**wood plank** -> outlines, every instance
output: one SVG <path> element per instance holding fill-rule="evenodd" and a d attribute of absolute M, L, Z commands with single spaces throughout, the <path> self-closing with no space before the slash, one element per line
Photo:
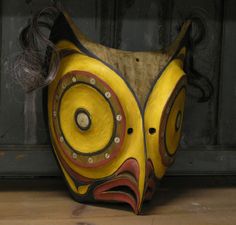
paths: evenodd
<path fill-rule="evenodd" d="M 145 1 L 139 0 L 134 1 L 117 1 L 116 18 L 117 23 L 116 26 L 116 41 L 117 39 L 116 47 L 124 50 L 139 51 L 154 51 L 159 50 L 165 47 L 168 42 L 168 38 L 167 37 L 169 33 L 168 26 L 169 22 L 167 19 L 166 21 L 169 10 L 169 1 L 163 1 L 149 0 Z M 144 75 L 144 83 L 145 81 L 145 73 Z"/>
<path fill-rule="evenodd" d="M 2 80 L 1 82 L 2 78 L 1 80 L 2 68 L 2 62 L 3 64 L 2 57 L 2 51 L 0 51 L 0 108 L 2 107 L 2 103 L 1 92 Z M 2 49 L 2 2 L 0 2 L 0 49 Z"/>
<path fill-rule="evenodd" d="M 166 175 L 218 175 L 222 174 L 229 175 L 236 175 L 236 156 L 234 147 L 220 146 L 202 146 L 189 149 L 183 149 L 178 152 L 177 155 L 176 161 L 168 171 Z M 0 176 L 4 177 L 27 176 L 59 176 L 60 174 L 50 146 L 45 145 L 11 146 L 6 146 L 0 145 Z"/>
<path fill-rule="evenodd" d="M 228 0 L 230 1 L 225 1 L 224 14 L 223 33 L 222 50 L 221 73 L 221 81 L 219 103 L 219 109 L 220 107 L 219 116 L 219 134 L 218 138 L 219 144 L 226 145 L 236 145 L 236 131 L 235 133 L 236 125 L 236 85 L 235 87 L 236 81 L 235 71 L 236 69 L 236 47 L 235 43 L 236 37 L 236 21 L 235 12 L 236 2 L 232 0 Z"/>
<path fill-rule="evenodd" d="M 100 36 L 101 28 L 102 24 L 101 23 L 102 21 L 100 17 L 101 15 L 101 11 L 100 13 L 101 7 L 101 1 L 89 0 L 84 1 L 64 0 L 63 5 L 66 9 L 73 19 L 74 21 L 84 34 L 92 40 L 96 42 L 100 42 Z M 109 38 L 107 35 L 105 38 Z"/>
<path fill-rule="evenodd" d="M 177 5 L 173 0 L 164 1 L 148 0 L 111 1 L 91 0 L 84 1 L 64 0 L 64 3 L 83 32 L 96 41 L 116 47 L 133 50 L 153 50 L 166 46 L 176 34 L 176 25 L 182 17 L 186 16 L 190 11 L 199 10 L 205 14 L 209 33 L 206 40 L 199 47 L 196 55 L 197 67 L 203 74 L 207 74 L 214 84 L 217 93 L 218 87 L 218 52 L 220 44 L 220 36 L 223 2 L 219 0 L 210 1 L 198 0 L 180 0 Z M 49 146 L 44 147 L 40 145 L 50 143 L 44 108 L 46 104 L 42 97 L 43 93 L 39 91 L 33 99 L 24 107 L 26 97 L 19 87 L 13 83 L 7 71 L 8 57 L 19 50 L 16 40 L 16 35 L 25 23 L 31 13 L 49 4 L 51 0 L 17 2 L 13 0 L 1 0 L 1 8 L 2 34 L 1 38 L 3 67 L 1 68 L 0 125 L 0 176 L 58 176 L 59 172 Z M 216 119 L 217 115 L 215 114 L 217 105 L 216 95 L 209 103 L 200 104 L 189 98 L 187 102 L 184 126 L 184 133 L 181 144 L 186 150 L 179 152 L 176 162 L 169 171 L 170 175 L 185 174 L 235 174 L 235 149 L 223 146 L 212 148 L 211 144 L 216 144 L 215 140 L 217 132 Z M 235 26 L 233 12 L 234 4 L 231 0 L 226 3 L 225 13 L 226 19 L 224 41 L 226 49 L 223 55 L 223 70 L 220 104 L 221 111 L 219 117 L 220 131 L 219 144 L 235 144 L 236 139 L 234 125 L 235 115 L 233 106 L 234 100 L 234 85 L 231 81 L 232 77 L 234 54 L 231 44 L 235 35 L 231 32 Z M 3 146 L 15 143 L 15 147 Z M 29 127 L 32 118 L 34 125 Z M 40 144 L 36 146 L 28 145 L 34 143 Z M 192 146 L 205 145 L 205 147 L 193 147 Z M 31 105 L 35 106 L 32 112 Z"/>
<path fill-rule="evenodd" d="M 18 36 L 21 30 L 26 24 L 31 15 L 44 7 L 51 5 L 51 0 L 14 2 L 13 0 L 3 0 L 1 3 L 1 28 L 2 32 L 1 39 L 1 58 L 3 67 L 1 69 L 1 92 L 0 97 L 1 101 L 0 120 L 0 143 L 3 144 L 49 144 L 50 142 L 47 120 L 47 99 L 43 98 L 46 91 L 39 90 L 33 93 L 25 94 L 21 88 L 14 82 L 13 82 L 9 68 L 9 64 L 13 62 L 14 57 L 20 50 L 18 40 Z M 71 14 L 81 29 L 90 37 L 95 41 L 99 41 L 100 37 L 100 21 L 99 17 L 96 17 L 98 8 L 96 8 L 96 1 L 92 0 L 84 1 L 76 1 L 70 0 L 64 2 L 65 7 L 68 8 Z"/>
<path fill-rule="evenodd" d="M 39 176 L 56 176 L 60 175 L 59 170 L 57 166 L 56 161 L 53 155 L 52 149 L 48 146 L 31 145 L 22 145 L 22 146 L 19 145 L 15 146 L 10 146 L 6 147 L 2 146 L 0 148 L 0 176 Z"/>
<path fill-rule="evenodd" d="M 178 152 L 175 163 L 170 167 L 168 171 L 168 175 L 209 175 L 209 174 L 213 175 L 232 174 L 230 175 L 236 174 L 236 160 L 235 147 L 219 146 L 201 146 L 197 147 L 190 147 Z"/>
<path fill-rule="evenodd" d="M 100 37 L 98 41 L 100 43 L 106 46 L 113 47 L 115 47 L 116 43 L 115 42 L 115 14 L 114 16 L 115 11 L 116 3 L 115 1 L 105 0 L 103 1 L 97 1 L 98 12 L 97 16 L 100 17 L 101 26 L 100 27 Z"/>
<path fill-rule="evenodd" d="M 196 45 L 193 53 L 194 63 L 194 69 L 199 73 L 207 77 L 211 81 L 214 88 L 214 94 L 208 102 L 200 103 L 189 94 L 199 94 L 190 86 L 188 86 L 188 96 L 186 102 L 186 109 L 184 117 L 184 121 L 183 134 L 181 143 L 183 147 L 186 147 L 202 145 L 211 145 L 216 144 L 217 130 L 218 90 L 220 71 L 219 64 L 220 62 L 221 38 L 223 11 L 223 1 L 219 0 L 210 1 L 200 0 L 183 0 L 177 1 L 171 0 L 172 10 L 169 15 L 169 18 L 171 22 L 171 38 L 175 37 L 177 30 L 177 28 L 183 19 L 192 16 L 198 17 L 203 21 L 206 31 L 205 35 L 200 43 Z"/>
<path fill-rule="evenodd" d="M 16 55 L 21 50 L 19 49 L 18 36 L 20 31 L 26 24 L 31 12 L 35 12 L 38 8 L 45 6 L 46 2 L 41 0 L 38 4 L 34 4 L 30 1 L 20 2 L 16 2 L 12 0 L 1 0 L 2 40 L 2 46 L 1 50 L 3 65 L 1 73 L 1 99 L 0 122 L 0 144 L 34 144 L 39 143 L 44 144 L 49 143 L 49 139 L 47 131 L 47 126 L 43 112 L 42 105 L 42 91 L 38 91 L 30 95 L 26 95 L 20 87 L 13 81 L 9 67 L 13 62 Z M 29 5 L 25 3 L 28 2 Z"/>
<path fill-rule="evenodd" d="M 13 15 L 17 12 L 11 12 L 10 14 L 9 6 L 6 1 L 1 1 L 1 31 L 2 29 L 1 42 L 2 47 L 1 50 L 1 59 L 2 63 L 1 74 L 1 99 L 0 122 L 0 143 L 6 143 L 15 142 L 24 143 L 24 120 L 23 115 L 24 107 L 23 103 L 24 97 L 24 93 L 12 82 L 12 78 L 9 75 L 9 71 L 8 67 L 10 63 L 10 58 L 14 56 L 15 52 L 18 51 L 16 39 L 16 33 L 18 34 L 20 27 L 20 23 L 23 24 L 24 17 L 18 17 L 18 20 L 14 20 Z M 10 8 L 16 8 L 20 11 L 24 12 L 25 9 L 18 2 L 14 4 L 15 7 Z M 14 11 L 14 9 L 11 10 Z M 11 101 L 8 100 L 11 99 Z"/>
<path fill-rule="evenodd" d="M 179 182 L 175 178 L 175 183 L 171 182 L 167 185 L 160 187 L 157 193 L 154 197 L 151 202 L 144 204 L 142 216 L 138 216 L 134 215 L 130 208 L 122 204 L 118 205 L 112 204 L 98 204 L 94 205 L 77 203 L 71 199 L 61 182 L 56 180 L 52 181 L 45 180 L 21 181 L 20 180 L 12 182 L 6 181 L 2 182 L 0 186 L 0 224 L 17 224 L 21 225 L 36 224 L 57 224 L 98 225 L 130 223 L 141 225 L 166 224 L 171 225 L 180 224 L 187 225 L 191 224 L 196 225 L 200 225 L 204 224 L 211 225 L 221 225 L 223 224 L 232 225 L 236 223 L 236 188 L 227 185 L 220 187 L 211 187 L 203 186 L 194 188 L 187 186 L 192 182 Z"/>
<path fill-rule="evenodd" d="M 223 2 L 220 0 L 209 1 L 199 0 L 182 0 L 177 2 L 172 0 L 164 1 L 146 0 L 148 1 L 137 0 L 131 1 L 125 4 L 124 1 L 118 1 L 116 8 L 116 16 L 117 20 L 116 29 L 119 31 L 116 33 L 117 39 L 116 47 L 127 50 L 144 50 L 151 51 L 166 47 L 174 38 L 178 32 L 178 28 L 184 19 L 190 16 L 199 16 L 205 24 L 206 28 L 206 34 L 202 42 L 196 48 L 194 54 L 194 64 L 197 71 L 206 76 L 212 81 L 215 93 L 210 101 L 205 103 L 199 103 L 189 95 L 187 101 L 184 123 L 184 134 L 182 140 L 182 146 L 212 145 L 216 143 L 217 131 L 217 102 L 219 79 L 219 68 L 221 37 L 223 10 Z M 144 83 L 145 79 L 137 82 Z M 193 90 L 189 87 L 192 93 Z"/>

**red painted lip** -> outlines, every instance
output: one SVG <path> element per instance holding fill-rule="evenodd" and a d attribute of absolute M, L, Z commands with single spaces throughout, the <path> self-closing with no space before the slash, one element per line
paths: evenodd
<path fill-rule="evenodd" d="M 115 177 L 111 180 L 107 181 L 100 185 L 95 188 L 93 193 L 96 200 L 104 201 L 117 202 L 123 202 L 129 204 L 132 208 L 136 214 L 138 214 L 140 210 L 140 193 L 139 193 L 137 176 L 139 173 L 139 167 L 137 161 L 133 159 L 129 159 L 124 163 L 118 171 Z M 132 165 L 132 169 L 130 171 L 130 165 Z"/>

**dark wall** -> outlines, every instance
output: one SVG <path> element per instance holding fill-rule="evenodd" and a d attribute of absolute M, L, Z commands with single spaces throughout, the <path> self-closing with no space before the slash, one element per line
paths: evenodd
<path fill-rule="evenodd" d="M 183 19 L 192 15 L 200 17 L 204 22 L 206 33 L 202 42 L 196 46 L 194 53 L 194 66 L 198 72 L 208 77 L 214 88 L 214 94 L 208 102 L 200 103 L 196 100 L 197 91 L 189 86 L 181 148 L 174 166 L 169 170 L 169 174 L 236 174 L 236 131 L 236 78 L 234 70 L 236 66 L 236 26 L 235 9 L 236 3 L 232 0 L 214 0 L 210 1 L 202 0 L 88 0 L 63 0 L 64 4 L 80 28 L 90 39 L 108 46 L 128 50 L 154 50 L 165 48 L 176 35 L 178 27 Z M 1 0 L 0 25 L 1 69 L 0 83 L 1 87 L 0 91 L 0 176 L 25 175 L 57 175 L 58 171 L 51 152 L 50 141 L 47 126 L 45 108 L 45 90 L 37 91 L 26 95 L 12 80 L 8 66 L 12 58 L 19 50 L 17 39 L 19 32 L 25 24 L 32 13 L 49 4 L 49 0 L 38 1 L 34 0 Z"/>

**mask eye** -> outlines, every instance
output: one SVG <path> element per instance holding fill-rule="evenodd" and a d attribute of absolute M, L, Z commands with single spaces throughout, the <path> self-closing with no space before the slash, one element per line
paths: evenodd
<path fill-rule="evenodd" d="M 75 115 L 75 122 L 77 126 L 81 131 L 85 131 L 89 129 L 91 126 L 91 116 L 89 112 L 86 109 L 80 108 L 76 110 Z"/>
<path fill-rule="evenodd" d="M 66 74 L 61 80 L 58 85 L 53 103 L 54 120 L 53 121 L 55 131 L 61 145 L 61 149 L 65 155 L 81 166 L 86 167 L 100 165 L 105 163 L 115 156 L 119 151 L 124 140 L 125 122 L 125 116 L 121 106 L 117 97 L 110 87 L 99 78 L 92 74 L 79 71 L 73 71 L 73 72 Z"/>
<path fill-rule="evenodd" d="M 147 158 L 151 160 L 154 167 L 155 173 L 158 178 L 160 178 L 164 175 L 166 168 L 172 164 L 174 160 L 174 156 L 178 148 L 180 142 L 182 126 L 184 106 L 185 102 L 186 90 L 185 88 L 186 84 L 186 76 L 185 76 L 181 66 L 182 66 L 181 59 L 175 59 L 169 64 L 155 85 L 150 95 L 146 106 L 144 119 L 145 119 L 146 140 L 147 152 Z"/>
<path fill-rule="evenodd" d="M 180 140 L 181 136 L 181 132 L 183 116 L 184 107 L 185 99 L 186 92 L 184 87 L 182 87 L 180 83 L 178 88 L 174 91 L 167 104 L 163 113 L 162 119 L 160 127 L 160 150 L 163 156 L 164 160 L 163 160 L 167 165 L 172 162 L 172 158 L 171 158 L 176 152 L 179 145 Z"/>

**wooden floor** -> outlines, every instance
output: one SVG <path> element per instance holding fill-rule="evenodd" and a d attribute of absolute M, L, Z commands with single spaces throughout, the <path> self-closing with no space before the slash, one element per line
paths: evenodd
<path fill-rule="evenodd" d="M 184 177 L 180 178 L 166 178 L 163 182 L 157 193 L 151 202 L 145 204 L 143 208 L 143 215 L 137 216 L 125 205 L 116 206 L 109 204 L 90 205 L 80 204 L 72 200 L 68 194 L 64 184 L 60 179 L 22 180 L 0 180 L 0 225 L 83 225 L 180 225 L 236 225 L 236 197 L 235 178 L 228 178 L 229 182 L 222 181 L 221 179 L 215 178 L 209 182 L 209 178 L 189 178 Z"/>

